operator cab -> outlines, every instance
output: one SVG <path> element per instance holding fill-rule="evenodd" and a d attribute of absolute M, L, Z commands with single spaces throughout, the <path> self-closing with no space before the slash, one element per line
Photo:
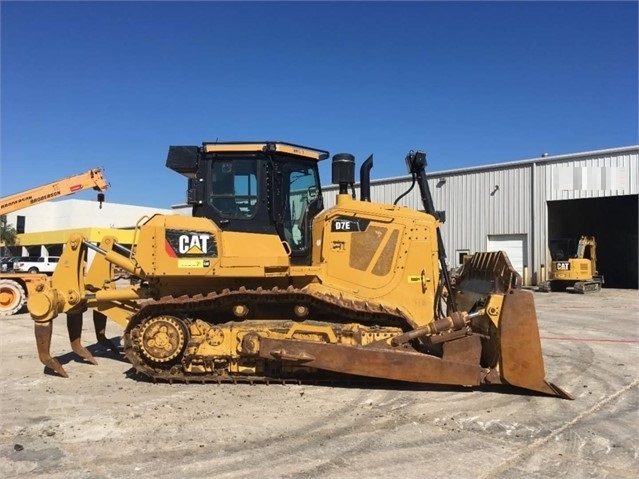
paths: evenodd
<path fill-rule="evenodd" d="M 555 239 L 551 239 L 549 242 L 549 248 L 552 261 L 567 261 L 571 258 L 575 258 L 577 248 L 575 243 L 573 239 L 567 238 L 559 238 Z"/>
<path fill-rule="evenodd" d="M 292 144 L 276 142 L 260 142 L 256 143 L 203 143 L 202 147 L 192 146 L 170 146 L 166 166 L 189 178 L 187 201 L 193 207 L 192 216 L 210 218 L 223 230 L 278 235 L 290 251 L 292 264 L 311 264 L 311 231 L 312 219 L 324 208 L 317 162 L 328 157 L 328 152 Z"/>

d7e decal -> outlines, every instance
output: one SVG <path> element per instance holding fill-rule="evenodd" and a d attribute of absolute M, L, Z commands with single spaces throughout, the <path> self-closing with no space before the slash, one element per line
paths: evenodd
<path fill-rule="evenodd" d="M 336 217 L 331 222 L 331 232 L 362 232 L 366 230 L 371 220 L 359 218 L 345 217 Z"/>

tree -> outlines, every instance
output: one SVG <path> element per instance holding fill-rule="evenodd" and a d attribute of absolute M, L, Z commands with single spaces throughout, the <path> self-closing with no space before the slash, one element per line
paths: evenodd
<path fill-rule="evenodd" d="M 16 245 L 18 241 L 16 229 L 12 225 L 7 223 L 6 215 L 0 215 L 0 244 L 2 244 L 2 251 L 7 247 Z"/>

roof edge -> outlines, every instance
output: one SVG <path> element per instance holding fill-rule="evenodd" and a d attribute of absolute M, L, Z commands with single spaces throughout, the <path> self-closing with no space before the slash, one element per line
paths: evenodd
<path fill-rule="evenodd" d="M 520 160 L 476 166 L 430 172 L 426 173 L 427 178 L 456 175 L 468 172 L 476 172 L 493 170 L 498 169 L 523 166 L 533 164 L 558 162 L 568 159 L 585 157 L 586 156 L 595 156 L 612 153 L 639 152 L 639 145 L 631 145 L 633 146 L 620 147 L 582 152 Z M 411 179 L 410 175 L 399 176 L 380 179 L 371 180 L 370 184 L 377 184 L 385 182 L 397 182 Z M 336 184 L 321 188 L 325 191 L 339 188 Z"/>

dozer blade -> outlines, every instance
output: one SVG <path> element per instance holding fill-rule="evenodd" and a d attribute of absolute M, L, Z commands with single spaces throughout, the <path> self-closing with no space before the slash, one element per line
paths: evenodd
<path fill-rule="evenodd" d="M 51 369 L 64 378 L 68 378 L 67 373 L 57 359 L 53 358 L 50 353 L 50 349 L 52 334 L 52 321 L 43 323 L 35 322 L 35 334 L 38 353 L 40 361 L 48 368 Z"/>
<path fill-rule="evenodd" d="M 534 302 L 532 293 L 518 289 L 512 289 L 505 294 L 499 321 L 500 353 L 500 366 L 501 378 L 504 383 L 534 391 L 567 399 L 573 399 L 570 395 L 555 385 L 546 381 L 543 358 Z"/>
<path fill-rule="evenodd" d="M 521 289 L 521 277 L 514 269 L 504 252 L 485 252 L 474 254 L 464 265 L 458 281 L 458 289 L 456 293 L 457 305 L 469 312 L 479 304 L 485 304 L 487 308 L 495 310 L 492 314 L 497 314 L 496 310 L 501 309 L 498 318 L 479 317 L 473 321 L 473 329 L 483 334 L 497 326 L 497 331 L 492 333 L 483 343 L 483 365 L 492 369 L 491 373 L 499 373 L 499 382 L 545 394 L 572 400 L 572 397 L 560 388 L 546 381 L 544 365 L 533 294 Z M 496 382 L 490 373 L 485 382 Z"/>
<path fill-rule="evenodd" d="M 97 362 L 93 356 L 81 343 L 82 323 L 83 325 L 82 317 L 82 313 L 67 313 L 67 325 L 71 346 L 73 351 L 85 360 L 92 364 L 97 365 Z"/>

